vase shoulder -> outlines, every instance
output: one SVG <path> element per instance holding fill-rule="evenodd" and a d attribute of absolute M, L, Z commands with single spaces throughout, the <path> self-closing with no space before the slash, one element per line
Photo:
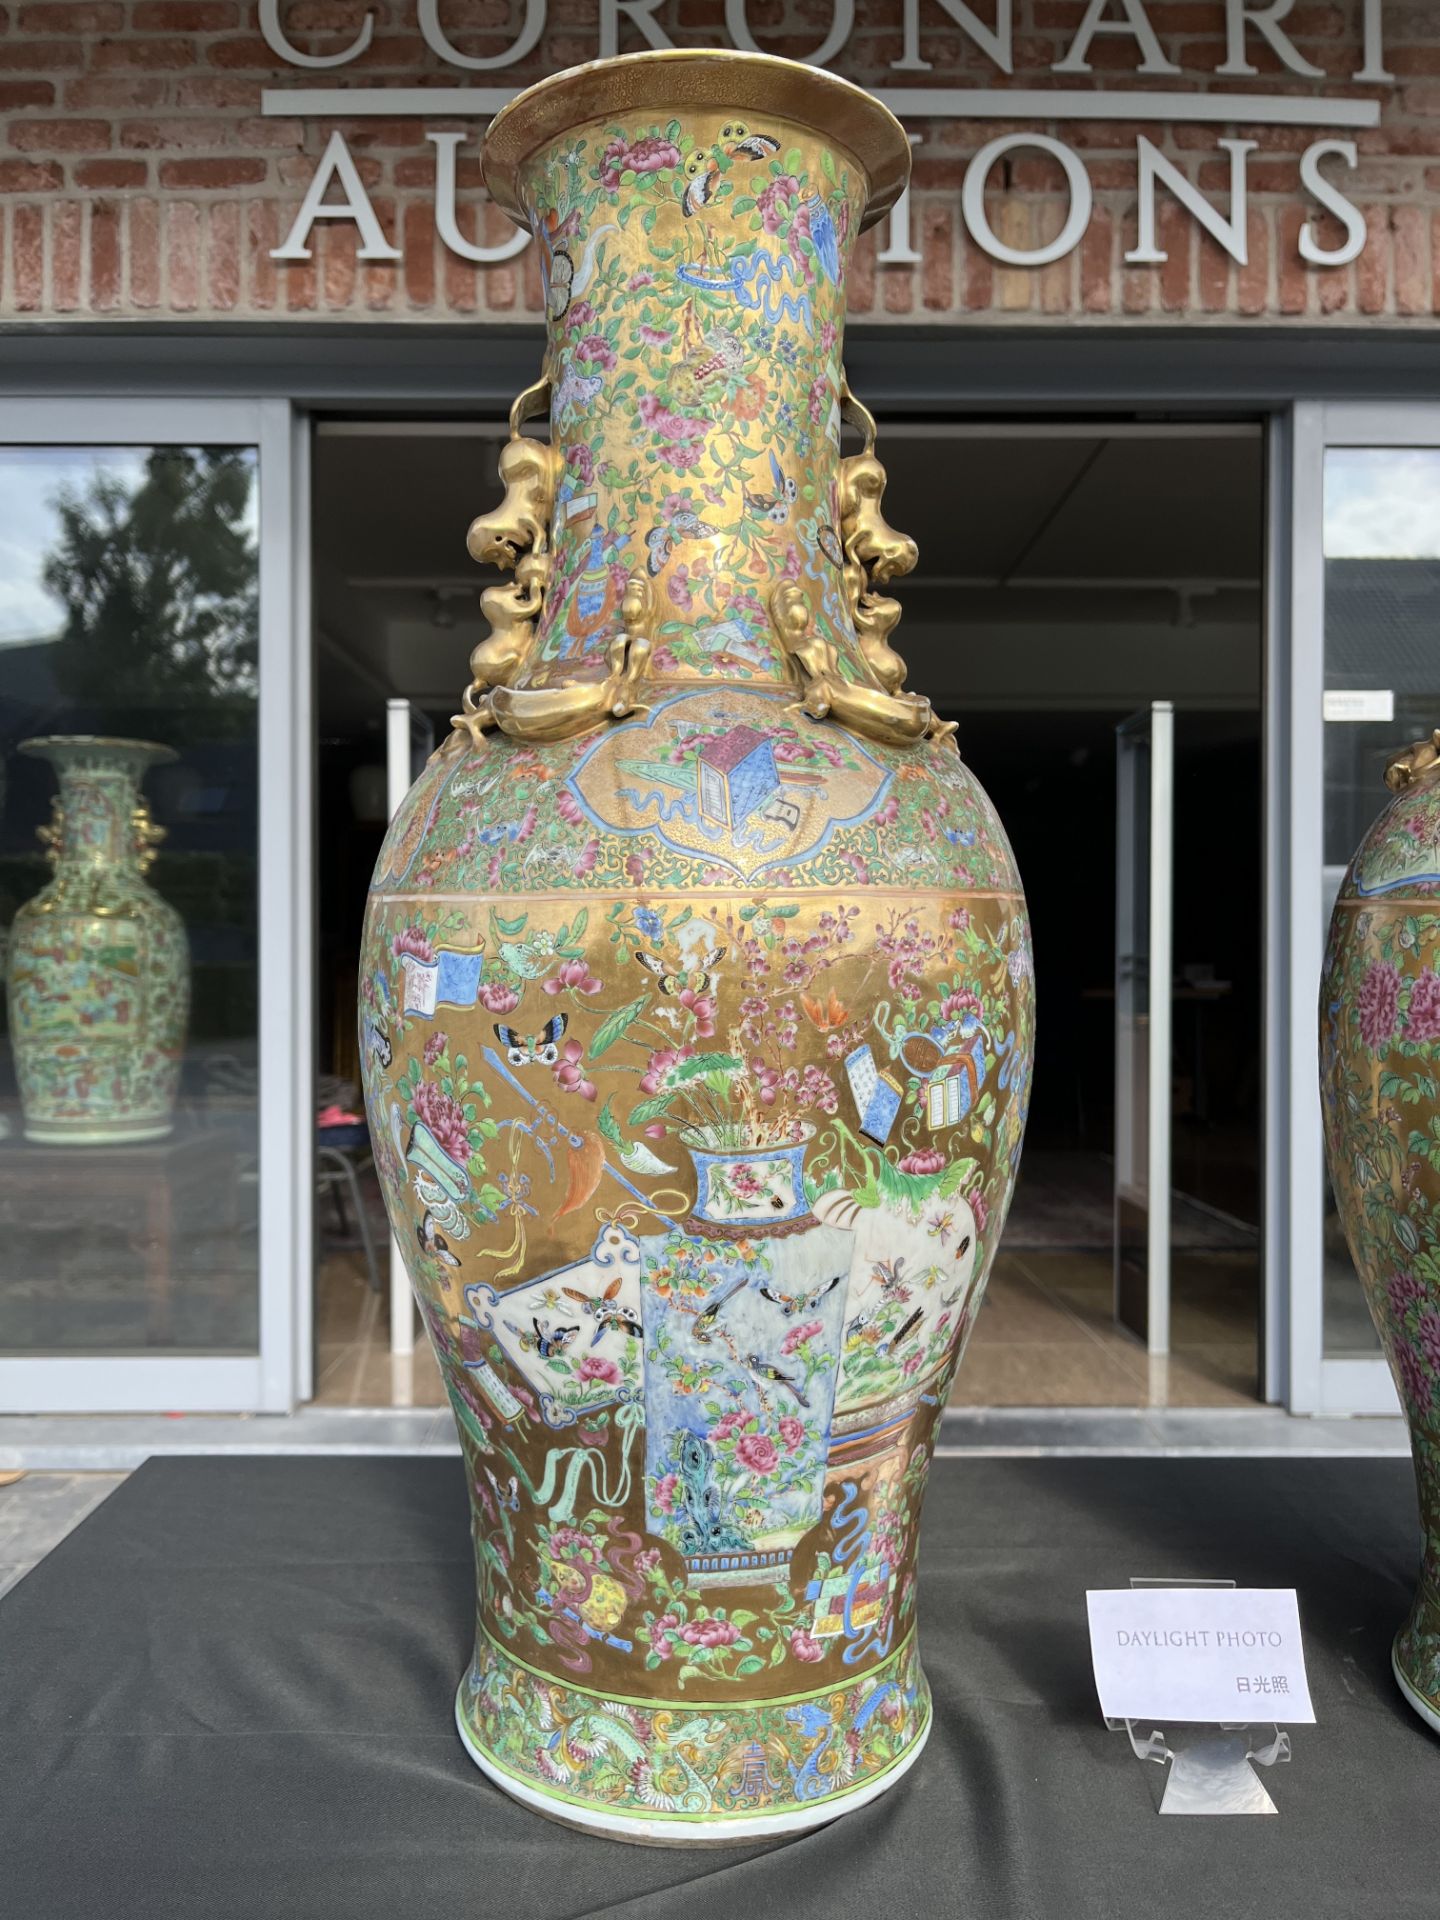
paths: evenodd
<path fill-rule="evenodd" d="M 947 742 L 899 750 L 856 738 L 837 725 L 809 721 L 783 693 L 727 688 L 670 694 L 646 715 L 579 740 L 528 746 L 496 734 L 471 751 L 437 757 L 408 796 L 390 828 L 377 867 L 377 886 L 396 891 L 522 893 L 534 891 L 593 893 L 629 889 L 867 886 L 1020 896 L 1020 881 L 1008 839 L 980 782 Z"/>

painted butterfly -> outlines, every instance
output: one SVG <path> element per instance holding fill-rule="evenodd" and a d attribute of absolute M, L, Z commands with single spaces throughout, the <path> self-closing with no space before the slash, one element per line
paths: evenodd
<path fill-rule="evenodd" d="M 808 1312 L 814 1310 L 827 1295 L 841 1283 L 843 1276 L 837 1275 L 807 1295 L 790 1297 L 777 1293 L 762 1285 L 758 1290 L 762 1297 L 781 1307 L 782 1312 L 787 1319 L 801 1311 Z"/>
<path fill-rule="evenodd" d="M 535 1064 L 551 1067 L 559 1060 L 559 1043 L 568 1025 L 568 1016 L 562 1012 L 550 1018 L 539 1034 L 522 1035 L 506 1025 L 496 1024 L 492 1030 L 506 1051 L 509 1064 L 519 1067 Z"/>
<path fill-rule="evenodd" d="M 698 994 L 708 993 L 714 983 L 714 976 L 707 968 L 691 972 L 673 971 L 657 956 L 645 950 L 637 949 L 633 953 L 636 960 L 659 980 L 661 991 L 668 995 L 678 994 L 688 987 Z M 722 960 L 727 950 L 722 947 L 709 953 L 706 957 L 712 966 Z"/>
<path fill-rule="evenodd" d="M 523 1350 L 527 1352 L 538 1352 L 540 1357 L 548 1359 L 563 1354 L 580 1330 L 578 1325 L 551 1329 L 543 1328 L 537 1317 L 532 1317 L 533 1334 L 526 1332 L 507 1320 L 504 1323 L 508 1330 L 517 1337 Z"/>

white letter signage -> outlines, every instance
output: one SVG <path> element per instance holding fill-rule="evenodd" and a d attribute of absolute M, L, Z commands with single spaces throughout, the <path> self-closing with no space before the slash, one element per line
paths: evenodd
<path fill-rule="evenodd" d="M 1059 259 L 1076 246 L 1088 227 L 1092 209 L 1092 193 L 1087 172 L 1077 155 L 1059 141 L 1040 133 L 1013 133 L 999 137 L 978 150 L 967 170 L 962 187 L 962 208 L 967 229 L 978 245 L 988 254 L 1010 266 L 1038 267 Z M 995 163 L 1016 147 L 1042 150 L 1056 159 L 1064 170 L 1070 193 L 1070 210 L 1064 225 L 1054 239 L 1037 249 L 1019 250 L 1001 241 L 990 226 L 985 206 L 986 181 Z"/>
<path fill-rule="evenodd" d="M 316 219 L 350 219 L 358 225 L 362 243 L 356 254 L 360 260 L 396 260 L 402 258 L 401 251 L 387 242 L 343 136 L 337 130 L 331 137 L 284 246 L 271 250 L 271 257 L 278 260 L 310 260 L 309 236 Z M 324 196 L 333 178 L 338 182 L 346 197 L 340 201 L 325 204 Z"/>
<path fill-rule="evenodd" d="M 349 47 L 338 53 L 323 55 L 308 54 L 294 47 L 287 38 L 280 20 L 280 0 L 259 0 L 259 23 L 262 36 L 271 49 L 292 65 L 316 69 L 333 68 L 343 65 L 359 56 L 369 45 L 373 36 L 374 15 L 368 10 L 357 37 Z"/>
<path fill-rule="evenodd" d="M 1143 56 L 1136 70 L 1142 75 L 1177 74 L 1183 70 L 1164 56 L 1140 0 L 1119 0 L 1125 16 L 1124 20 L 1109 20 L 1104 17 L 1111 0 L 1092 0 L 1066 57 L 1053 65 L 1052 71 L 1059 73 L 1087 73 L 1091 71 L 1087 57 L 1092 39 L 1098 34 L 1127 36 L 1135 39 Z"/>
<path fill-rule="evenodd" d="M 426 44 L 443 59 L 458 67 L 477 71 L 501 68 L 516 63 L 538 43 L 546 23 L 546 0 L 525 0 L 523 22 L 516 40 L 502 53 L 486 56 L 468 55 L 455 48 L 446 35 L 439 19 L 439 0 L 418 0 L 418 24 Z"/>
<path fill-rule="evenodd" d="M 1245 38 L 1247 26 L 1253 26 L 1262 34 L 1284 65 L 1297 74 L 1310 78 L 1325 78 L 1324 70 L 1304 59 L 1278 24 L 1292 11 L 1296 0 L 1272 0 L 1265 6 L 1252 6 L 1245 0 L 1226 0 L 1227 60 L 1215 70 L 1226 76 L 1253 76 L 1259 71 L 1246 57 Z"/>

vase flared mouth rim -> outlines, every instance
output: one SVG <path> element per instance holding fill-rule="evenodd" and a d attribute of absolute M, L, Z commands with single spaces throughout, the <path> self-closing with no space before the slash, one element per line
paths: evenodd
<path fill-rule="evenodd" d="M 131 758 L 143 758 L 150 765 L 172 762 L 179 758 L 177 751 L 168 745 L 129 737 L 82 734 L 35 736 L 18 743 L 17 752 L 41 758 L 53 758 L 67 754 L 100 750 Z"/>
<path fill-rule="evenodd" d="M 595 120 L 642 110 L 679 112 L 689 108 L 773 115 L 817 132 L 852 156 L 866 178 L 868 191 L 860 229 L 876 223 L 900 197 L 910 178 L 911 150 L 904 129 L 888 108 L 860 86 L 829 71 L 772 55 L 735 50 L 675 48 L 612 57 L 565 69 L 534 84 L 506 104 L 492 121 L 485 140 L 482 167 L 488 193 L 516 223 L 528 229 L 530 223 L 520 195 L 520 174 L 531 156 L 571 129 Z"/>

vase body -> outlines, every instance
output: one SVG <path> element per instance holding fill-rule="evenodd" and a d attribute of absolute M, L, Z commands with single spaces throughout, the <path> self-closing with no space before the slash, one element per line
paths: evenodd
<path fill-rule="evenodd" d="M 456 1700 L 460 1733 L 478 1763 L 516 1797 L 573 1824 L 648 1842 L 734 1842 L 818 1825 L 890 1786 L 921 1751 L 930 1711 L 915 1641 L 915 1539 L 935 1429 L 990 1267 L 1019 1163 L 1032 1041 L 1032 966 L 1023 897 L 1005 835 L 978 784 L 856 627 L 894 624 L 863 555 L 896 536 L 855 499 L 839 449 L 844 264 L 875 187 L 843 140 L 843 111 L 886 117 L 854 89 L 773 60 L 666 58 L 605 63 L 532 90 L 491 131 L 500 142 L 544 95 L 551 125 L 510 182 L 546 260 L 553 462 L 548 513 L 510 548 L 543 555 L 543 608 L 532 597 L 519 670 L 485 681 L 391 823 L 368 904 L 360 987 L 367 1110 L 388 1205 L 458 1421 L 470 1483 L 478 1586 L 475 1657 Z M 829 88 L 830 131 L 776 110 L 778 68 L 806 93 Z M 803 671 L 785 647 L 779 608 L 805 649 Z M 869 736 L 835 715 L 878 715 Z"/>
<path fill-rule="evenodd" d="M 1394 1645 L 1393 1664 L 1402 1692 L 1427 1721 L 1440 1731 L 1440 739 L 1440 733 L 1397 761 L 1389 777 L 1397 791 L 1364 840 L 1347 871 L 1332 917 L 1320 1003 L 1322 1096 L 1328 1168 L 1348 1244 L 1409 1423 L 1422 1520 L 1423 1562 L 1413 1608 Z"/>
<path fill-rule="evenodd" d="M 144 878 L 163 830 L 153 826 L 140 790 L 146 767 L 175 758 L 171 749 L 146 742 L 85 736 L 60 736 L 23 742 L 20 750 L 51 761 L 61 784 L 50 826 L 41 831 L 55 872 L 47 886 L 18 909 L 10 931 L 7 971 L 8 1015 L 27 1138 L 49 1144 L 130 1144 L 163 1138 L 171 1129 L 188 1016 L 189 954 L 182 918 Z"/>

